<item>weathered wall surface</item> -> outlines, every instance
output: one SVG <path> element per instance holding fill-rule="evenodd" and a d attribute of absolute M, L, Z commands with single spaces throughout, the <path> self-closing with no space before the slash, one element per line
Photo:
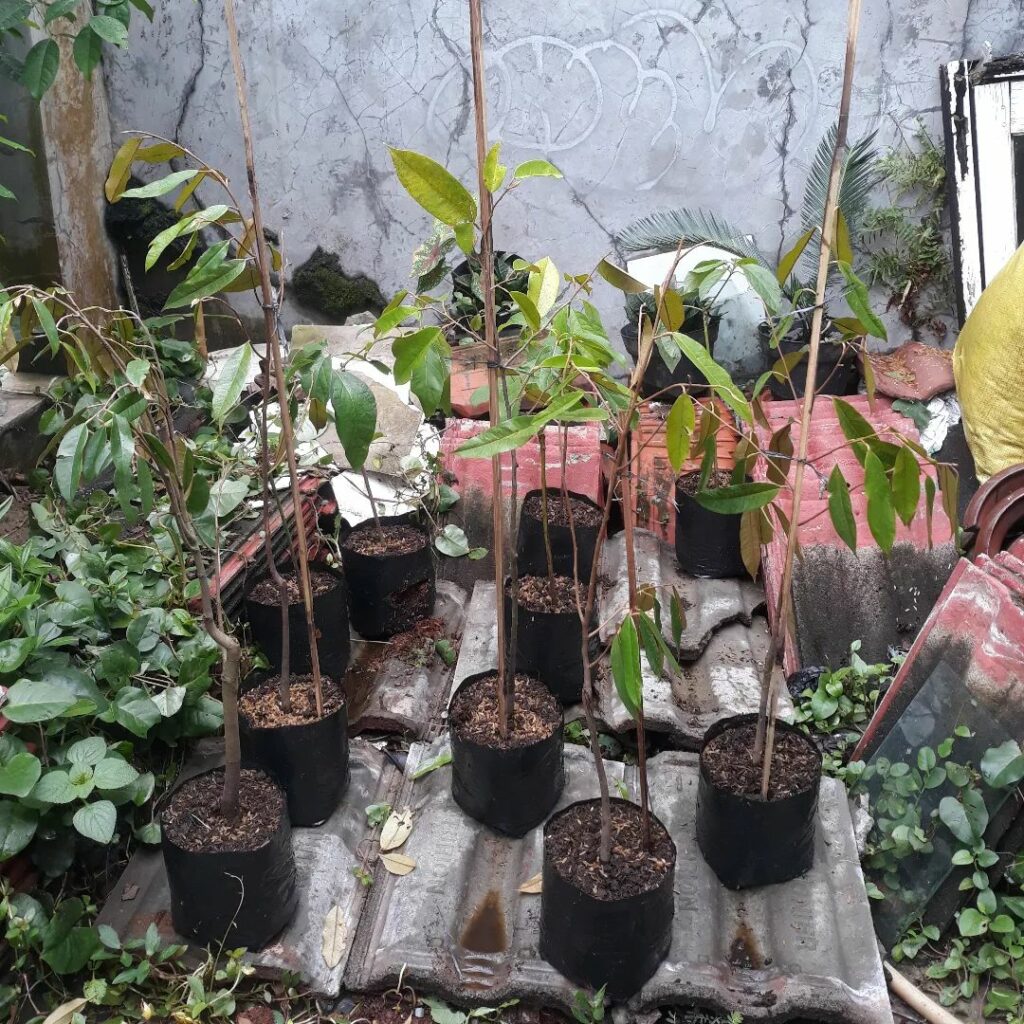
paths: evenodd
<path fill-rule="evenodd" d="M 638 215 L 677 205 L 707 206 L 755 235 L 765 250 L 778 253 L 797 231 L 806 173 L 816 144 L 837 114 L 847 6 L 840 0 L 568 0 L 537 3 L 485 0 L 491 135 L 505 141 L 507 162 L 545 155 L 564 171 L 566 180 L 529 182 L 498 209 L 497 244 L 532 258 L 549 253 L 561 268 L 579 273 L 616 248 L 616 232 Z M 333 0 L 253 0 L 239 10 L 254 107 L 257 152 L 267 222 L 282 233 L 289 261 L 298 266 L 318 245 L 339 255 L 346 271 L 368 273 L 386 294 L 406 284 L 410 253 L 428 230 L 428 219 L 404 196 L 391 171 L 386 146 L 416 148 L 444 162 L 468 184 L 473 180 L 467 6 L 460 0 L 378 0 L 372 4 Z M 130 49 L 105 65 L 113 129 L 144 128 L 183 142 L 226 171 L 240 188 L 245 181 L 221 4 L 216 0 L 162 0 L 153 25 L 134 18 Z M 1023 0 L 866 0 L 854 105 L 854 132 L 878 127 L 883 145 L 912 133 L 917 117 L 940 138 L 938 68 L 946 60 L 1024 49 Z M 600 303 L 615 331 L 622 315 L 606 287 Z"/>

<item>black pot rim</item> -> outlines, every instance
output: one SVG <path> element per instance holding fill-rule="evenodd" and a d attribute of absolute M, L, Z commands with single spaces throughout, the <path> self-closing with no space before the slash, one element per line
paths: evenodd
<path fill-rule="evenodd" d="M 379 520 L 382 527 L 395 526 L 404 526 L 415 530 L 425 537 L 425 547 L 411 552 L 388 552 L 376 554 L 367 554 L 356 550 L 349 547 L 349 542 L 353 536 L 365 530 L 376 527 L 376 521 L 372 518 L 356 525 L 349 532 L 342 546 L 344 550 L 357 557 L 378 560 L 409 557 L 418 554 L 424 549 L 430 554 L 430 535 L 428 529 L 417 523 L 408 520 L 408 514 L 397 516 L 380 516 Z"/>
<path fill-rule="evenodd" d="M 578 611 L 574 608 L 562 612 L 534 611 L 526 607 L 522 602 L 521 598 L 517 596 L 517 603 L 520 613 L 528 615 L 535 619 L 546 621 L 554 621 L 569 617 L 578 622 Z M 505 591 L 506 597 L 511 598 L 511 577 L 505 577 Z M 557 572 L 554 576 L 572 580 L 572 577 Z M 579 584 L 584 587 L 582 579 Z M 521 584 L 523 576 L 518 580 Z M 533 578 L 546 578 L 534 576 Z"/>
<path fill-rule="evenodd" d="M 310 561 L 309 566 L 310 571 L 317 571 L 333 576 L 337 584 L 322 595 L 310 595 L 313 599 L 317 597 L 335 593 L 339 588 L 346 585 L 345 577 L 339 566 L 323 561 Z M 257 574 L 247 578 L 244 595 L 245 601 L 267 608 L 274 608 L 279 606 L 279 601 L 264 602 L 253 597 L 252 591 L 269 576 L 269 571 L 264 569 Z M 279 573 L 295 571 L 291 566 L 278 564 L 277 568 Z M 304 603 L 301 596 L 297 601 L 289 601 L 289 608 L 301 607 Z"/>
<path fill-rule="evenodd" d="M 259 771 L 278 791 L 282 799 L 282 812 L 275 829 L 260 846 L 244 850 L 189 850 L 173 840 L 164 825 L 164 817 L 178 792 L 187 783 L 222 770 L 225 766 L 219 765 L 198 773 L 176 783 L 159 815 L 161 828 L 161 843 L 171 846 L 187 857 L 219 858 L 224 857 L 229 858 L 261 853 L 269 846 L 273 838 L 281 832 L 282 828 L 290 829 L 287 794 L 284 789 L 264 767 L 254 767 L 247 770 Z"/>
<path fill-rule="evenodd" d="M 554 701 L 559 710 L 559 719 L 555 728 L 547 735 L 525 745 L 506 748 L 495 748 L 458 735 L 450 710 L 458 695 L 465 688 L 483 678 L 497 674 L 498 669 L 488 669 L 466 677 L 453 692 L 449 702 L 448 729 L 451 739 L 468 749 L 490 751 L 511 755 L 515 755 L 532 750 L 551 741 L 564 727 L 564 710 L 561 703 L 551 690 L 541 681 L 533 676 L 529 676 L 533 681 L 547 691 Z"/>
<path fill-rule="evenodd" d="M 600 505 L 585 494 L 571 490 L 566 490 L 570 498 L 581 501 L 597 511 L 603 511 Z M 542 497 L 543 493 L 540 487 L 528 490 L 521 500 L 521 507 L 525 506 L 526 501 L 533 496 Z M 561 487 L 548 486 L 547 491 L 549 496 L 553 494 L 561 499 L 563 493 Z M 595 529 L 598 527 L 589 527 L 577 525 L 576 529 Z M 540 518 L 529 516 L 537 522 L 543 522 Z M 556 528 L 568 530 L 568 526 L 562 527 L 560 526 Z"/>
<path fill-rule="evenodd" d="M 573 880 L 567 879 L 559 872 L 558 877 L 561 881 L 586 897 L 596 901 L 610 903 L 625 902 L 654 891 L 663 883 L 665 879 L 670 878 L 678 863 L 678 848 L 669 830 L 652 810 L 651 817 L 664 831 L 669 840 L 672 851 L 672 863 L 656 887 L 614 900 L 600 900 L 577 885 Z M 543 839 L 546 840 L 550 829 L 565 815 L 576 808 L 586 805 L 600 807 L 601 799 L 597 797 L 575 801 L 551 815 L 543 826 Z M 639 805 L 635 802 L 617 797 L 610 797 L 610 803 L 636 808 L 639 812 Z"/>
<path fill-rule="evenodd" d="M 284 735 L 295 735 L 307 730 L 320 726 L 347 712 L 348 704 L 343 685 L 334 681 L 330 676 L 321 675 L 322 683 L 328 683 L 339 691 L 342 699 L 341 704 L 333 711 L 314 721 L 273 726 L 255 726 L 247 719 L 243 710 L 239 707 L 239 719 L 246 729 L 255 734 L 265 734 L 274 733 Z M 249 692 L 279 674 L 271 669 L 261 669 L 249 675 L 243 683 L 244 691 L 240 686 L 240 692 Z M 263 678 L 254 679 L 255 675 Z"/>
<path fill-rule="evenodd" d="M 797 726 L 779 719 L 776 720 L 776 730 L 785 732 L 798 737 L 814 752 L 819 766 L 815 782 L 805 789 L 778 799 L 762 800 L 759 794 L 754 796 L 738 794 L 727 788 L 717 784 L 705 770 L 703 758 L 704 749 L 711 740 L 722 733 L 756 723 L 760 716 L 756 712 L 736 715 L 721 719 L 711 725 L 706 731 L 702 740 L 699 759 L 700 772 L 715 791 L 725 793 L 737 800 L 760 804 L 766 803 L 777 806 L 782 806 L 788 801 L 802 798 L 819 785 L 822 777 L 822 753 L 817 743 Z"/>

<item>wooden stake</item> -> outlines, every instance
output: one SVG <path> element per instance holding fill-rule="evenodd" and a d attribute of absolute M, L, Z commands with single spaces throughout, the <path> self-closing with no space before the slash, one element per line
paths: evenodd
<path fill-rule="evenodd" d="M 788 627 L 793 566 L 798 537 L 804 472 L 808 451 L 811 417 L 815 398 L 814 387 L 818 365 L 825 295 L 834 236 L 842 169 L 845 161 L 851 100 L 862 0 L 849 0 L 845 64 L 837 130 L 822 225 L 814 308 L 812 316 L 805 391 L 801 413 L 801 424 L 793 480 L 793 496 L 784 564 L 771 640 L 762 675 L 761 708 L 754 751 L 755 760 L 762 758 L 762 798 L 767 798 L 769 786 L 777 715 L 777 689 L 774 670 Z"/>
<path fill-rule="evenodd" d="M 284 377 L 282 356 L 278 335 L 278 310 L 270 274 L 270 258 L 265 235 L 256 174 L 244 68 L 241 58 L 234 0 L 225 0 L 225 17 L 240 114 L 258 267 L 268 361 L 272 360 L 281 418 L 282 436 L 288 466 L 296 530 L 298 567 L 307 625 L 314 683 L 317 716 L 322 717 L 323 712 L 321 676 L 316 631 L 313 615 L 306 528 L 303 515 L 292 423 Z"/>
<path fill-rule="evenodd" d="M 470 39 L 473 79 L 477 170 L 479 196 L 481 281 L 484 301 L 484 334 L 489 353 L 488 367 L 489 417 L 492 427 L 500 422 L 499 380 L 500 353 L 497 337 L 494 286 L 492 217 L 492 200 L 485 179 L 485 165 L 487 150 L 486 105 L 483 54 L 481 0 L 470 0 Z M 505 629 L 504 600 L 505 543 L 502 510 L 503 489 L 500 454 L 491 458 L 493 501 L 492 509 L 494 570 L 497 616 L 498 698 L 499 727 L 503 737 L 507 735 L 511 719 L 512 695 L 507 688 L 506 655 L 507 641 Z M 515 502 L 518 496 L 513 493 L 510 500 Z"/>

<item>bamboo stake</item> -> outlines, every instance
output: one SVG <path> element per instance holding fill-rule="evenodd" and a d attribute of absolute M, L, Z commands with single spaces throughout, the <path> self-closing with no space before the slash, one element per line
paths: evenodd
<path fill-rule="evenodd" d="M 948 1010 L 933 1000 L 893 967 L 887 961 L 884 965 L 892 992 L 900 998 L 913 1010 L 933 1024 L 962 1024 L 962 1022 Z"/>
<path fill-rule="evenodd" d="M 819 259 L 807 365 L 807 380 L 801 413 L 801 424 L 793 481 L 793 495 L 785 557 L 774 626 L 762 677 L 761 707 L 753 758 L 762 758 L 761 795 L 766 800 L 769 788 L 777 713 L 777 691 L 774 668 L 789 625 L 790 594 L 795 553 L 798 541 L 803 480 L 808 451 L 811 418 L 815 397 L 814 386 L 818 365 L 825 295 L 834 236 L 842 169 L 845 159 L 853 81 L 859 32 L 862 0 L 849 0 L 845 63 L 837 129 L 821 232 Z"/>
<path fill-rule="evenodd" d="M 257 182 L 245 76 L 240 50 L 234 0 L 225 0 L 225 18 L 240 115 L 259 275 L 268 363 L 272 361 L 280 410 L 283 443 L 287 459 L 296 529 L 298 570 L 308 630 L 317 716 L 322 717 L 323 711 L 321 674 L 311 592 L 306 529 L 302 511 L 302 499 L 299 483 L 293 429 L 284 377 L 282 356 L 278 335 L 278 311 L 270 275 L 270 263 Z"/>
<path fill-rule="evenodd" d="M 492 215 L 492 199 L 485 180 L 485 165 L 487 150 L 486 105 L 483 53 L 481 0 L 469 0 L 470 18 L 470 42 L 472 62 L 478 187 L 479 192 L 481 281 L 484 301 L 484 328 L 485 342 L 490 352 L 488 363 L 489 420 L 492 427 L 500 423 L 499 380 L 500 353 L 497 338 L 494 290 Z M 502 512 L 502 476 L 500 454 L 491 458 L 493 501 L 492 507 L 494 570 L 497 616 L 498 696 L 499 727 L 502 737 L 507 736 L 511 718 L 511 695 L 507 689 L 504 575 L 505 560 L 504 527 Z M 513 493 L 511 499 L 514 503 L 518 497 Z"/>

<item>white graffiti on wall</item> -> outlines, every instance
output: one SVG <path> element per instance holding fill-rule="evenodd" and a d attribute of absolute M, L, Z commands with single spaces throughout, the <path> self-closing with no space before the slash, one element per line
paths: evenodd
<path fill-rule="evenodd" d="M 797 145 L 815 119 L 819 100 L 817 76 L 802 43 L 782 39 L 757 43 L 725 75 L 719 70 L 697 24 L 674 10 L 657 8 L 634 16 L 620 24 L 612 36 L 589 42 L 571 43 L 552 35 L 532 35 L 514 40 L 486 54 L 491 100 L 491 135 L 551 156 L 583 147 L 591 177 L 601 180 L 615 170 L 616 180 L 635 189 L 652 189 L 670 172 L 684 149 L 684 131 L 698 129 L 705 137 L 699 144 L 727 157 L 729 148 L 748 140 L 749 155 L 771 165 L 783 157 L 782 144 Z M 443 133 L 452 131 L 466 103 L 462 87 L 465 68 L 454 65 L 439 81 L 427 112 L 430 129 Z M 790 94 L 799 87 L 802 93 L 798 111 L 790 108 Z M 716 131 L 720 126 L 729 141 L 720 151 Z"/>

